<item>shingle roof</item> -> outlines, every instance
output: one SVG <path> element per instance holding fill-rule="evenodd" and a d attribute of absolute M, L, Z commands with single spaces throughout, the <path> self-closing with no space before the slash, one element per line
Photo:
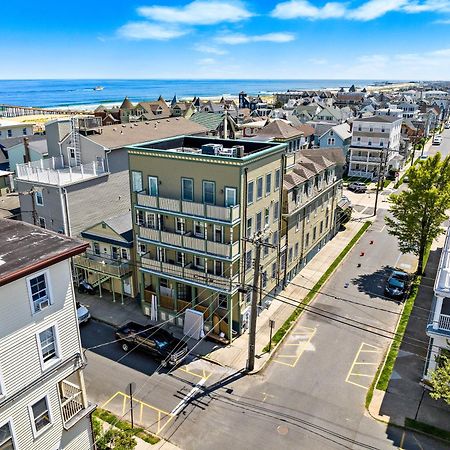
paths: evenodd
<path fill-rule="evenodd" d="M 0 140 L 0 148 L 7 149 L 8 149 L 21 143 L 23 143 L 23 137 L 14 137 L 16 138 L 12 138 Z M 46 140 L 46 136 L 42 135 L 29 135 L 31 136 L 26 136 L 30 144 L 33 142 L 38 141 Z"/>
<path fill-rule="evenodd" d="M 305 137 L 308 137 L 314 134 L 315 132 L 314 127 L 310 126 L 312 125 L 304 124 L 302 124 L 296 127 L 303 133 Z"/>
<path fill-rule="evenodd" d="M 104 220 L 104 223 L 129 242 L 133 242 L 132 229 L 132 222 L 131 211 L 127 212 L 127 213 Z"/>
<path fill-rule="evenodd" d="M 341 165 L 345 164 L 346 160 L 342 150 L 342 148 L 336 147 L 327 147 L 329 148 L 315 149 L 309 149 L 301 150 L 301 154 L 310 159 L 316 158 L 317 155 L 325 157 L 327 161 L 333 163 Z"/>
<path fill-rule="evenodd" d="M 373 116 L 361 118 L 356 118 L 355 121 L 361 122 L 375 122 L 388 123 L 392 123 L 399 120 L 403 120 L 400 118 L 395 116 L 379 115 L 375 115 L 377 116 Z"/>
<path fill-rule="evenodd" d="M 120 107 L 120 109 L 132 109 L 134 107 L 130 100 L 129 101 L 128 97 L 125 97 Z"/>
<path fill-rule="evenodd" d="M 203 126 L 181 117 L 173 118 L 143 122 L 136 122 L 132 124 L 113 125 L 103 126 L 101 134 L 97 134 L 89 135 L 87 138 L 109 149 L 121 148 L 129 145 L 163 139 L 180 135 L 201 134 L 206 133 L 207 129 Z"/>
<path fill-rule="evenodd" d="M 275 119 L 262 128 L 258 133 L 258 135 L 267 136 L 274 138 L 288 139 L 303 135 L 299 129 L 284 120 L 280 119 Z"/>
<path fill-rule="evenodd" d="M 197 112 L 192 115 L 189 120 L 195 123 L 205 127 L 209 131 L 216 131 L 224 119 L 224 114 L 218 114 L 211 112 Z"/>

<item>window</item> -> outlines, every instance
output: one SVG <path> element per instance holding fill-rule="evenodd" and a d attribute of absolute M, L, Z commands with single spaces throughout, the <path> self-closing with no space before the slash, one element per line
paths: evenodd
<path fill-rule="evenodd" d="M 181 252 L 176 252 L 177 262 L 178 265 L 183 266 L 184 266 L 184 254 Z"/>
<path fill-rule="evenodd" d="M 161 247 L 158 247 L 157 250 L 157 260 L 161 262 L 165 262 L 165 249 Z"/>
<path fill-rule="evenodd" d="M 93 244 L 93 250 L 94 254 L 99 255 L 100 255 L 100 248 L 99 243 L 95 242 Z"/>
<path fill-rule="evenodd" d="M 128 257 L 128 253 L 127 249 L 123 248 L 121 248 L 121 259 L 126 260 L 130 259 Z"/>
<path fill-rule="evenodd" d="M 36 436 L 42 433 L 52 422 L 52 418 L 49 405 L 48 397 L 45 396 L 33 404 L 29 405 L 29 410 L 31 418 L 32 426 L 34 435 Z"/>
<path fill-rule="evenodd" d="M 26 136 L 27 134 L 27 130 L 28 129 L 24 128 L 22 130 L 23 135 Z"/>
<path fill-rule="evenodd" d="M 43 206 L 44 204 L 43 199 L 43 195 L 41 191 L 35 191 L 34 193 L 35 197 L 35 201 L 36 205 Z"/>
<path fill-rule="evenodd" d="M 157 218 L 156 214 L 147 212 L 146 215 L 146 223 L 148 228 L 154 229 L 158 229 L 157 224 Z"/>
<path fill-rule="evenodd" d="M 334 145 L 335 143 L 335 138 L 328 138 L 328 145 Z"/>
<path fill-rule="evenodd" d="M 252 250 L 250 250 L 246 252 L 245 259 L 245 270 L 250 270 L 252 267 Z"/>
<path fill-rule="evenodd" d="M 11 138 L 12 136 L 12 131 L 13 130 L 9 129 L 8 128 L 7 133 L 8 138 Z"/>
<path fill-rule="evenodd" d="M 298 213 L 296 219 L 296 231 L 299 231 L 301 227 L 301 213 Z"/>
<path fill-rule="evenodd" d="M 280 169 L 277 169 L 275 172 L 275 190 L 278 190 L 280 187 Z"/>
<path fill-rule="evenodd" d="M 309 245 L 309 239 L 310 237 L 308 232 L 306 235 L 305 242 L 305 246 L 308 247 Z"/>
<path fill-rule="evenodd" d="M 320 224 L 319 233 L 322 234 L 323 230 L 323 221 L 321 221 Z"/>
<path fill-rule="evenodd" d="M 220 226 L 214 226 L 214 241 L 219 243 L 223 243 L 223 228 Z"/>
<path fill-rule="evenodd" d="M 294 257 L 296 258 L 298 257 L 299 249 L 299 245 L 298 241 L 295 245 L 294 252 Z"/>
<path fill-rule="evenodd" d="M 218 294 L 218 303 L 219 307 L 224 309 L 228 309 L 228 296 L 224 294 Z"/>
<path fill-rule="evenodd" d="M 203 202 L 206 204 L 211 204 L 211 205 L 215 204 L 215 183 L 211 181 L 203 181 Z"/>
<path fill-rule="evenodd" d="M 27 279 L 29 296 L 32 304 L 32 310 L 33 314 L 38 312 L 47 307 L 51 304 L 51 298 L 49 285 L 47 277 L 48 277 L 48 271 Z"/>
<path fill-rule="evenodd" d="M 51 327 L 39 333 L 38 334 L 38 345 L 40 352 L 41 363 L 44 370 L 45 369 L 54 363 L 59 360 L 59 352 L 57 343 L 56 332 L 56 326 L 51 326 Z"/>
<path fill-rule="evenodd" d="M 272 175 L 273 174 L 270 173 L 266 174 L 266 196 L 270 194 L 271 193 L 271 189 Z"/>
<path fill-rule="evenodd" d="M 177 217 L 176 219 L 175 217 L 175 223 L 176 233 L 180 234 L 184 234 L 184 219 L 182 218 Z"/>
<path fill-rule="evenodd" d="M 314 242 L 316 239 L 316 230 L 317 232 L 316 227 L 314 227 L 313 230 L 313 238 L 312 238 Z"/>
<path fill-rule="evenodd" d="M 277 274 L 277 264 L 275 261 L 272 265 L 272 278 L 276 278 Z"/>
<path fill-rule="evenodd" d="M 16 449 L 13 434 L 12 427 L 10 422 L 7 422 L 1 426 L 0 427 L 0 449 L 3 450 L 14 450 Z"/>
<path fill-rule="evenodd" d="M 253 203 L 254 199 L 254 181 L 249 181 L 247 187 L 247 203 L 249 204 Z"/>
<path fill-rule="evenodd" d="M 144 213 L 142 211 L 138 210 L 136 212 L 136 224 L 140 226 L 143 225 L 144 225 Z"/>
<path fill-rule="evenodd" d="M 263 194 L 263 178 L 261 177 L 260 176 L 257 180 L 257 200 L 262 198 Z"/>
<path fill-rule="evenodd" d="M 192 201 L 194 200 L 193 179 L 187 178 L 182 178 L 182 200 L 185 201 Z"/>
<path fill-rule="evenodd" d="M 269 238 L 265 238 L 264 241 L 263 251 L 263 255 L 264 257 L 268 256 L 269 252 Z"/>
<path fill-rule="evenodd" d="M 119 259 L 119 248 L 112 245 L 111 250 L 112 259 L 117 260 Z"/>
<path fill-rule="evenodd" d="M 0 399 L 6 395 L 3 381 L 1 373 L 0 374 Z M 0 433 L 0 446 L 1 444 L 1 431 Z M 1 450 L 1 446 L 0 448 Z"/>
<path fill-rule="evenodd" d="M 198 257 L 196 255 L 194 263 L 196 267 L 202 269 L 206 268 L 205 267 L 205 263 L 204 258 Z"/>
<path fill-rule="evenodd" d="M 141 192 L 143 189 L 143 185 L 142 174 L 141 172 L 133 171 L 132 172 L 132 191 L 135 192 Z"/>
<path fill-rule="evenodd" d="M 39 217 L 38 220 L 39 221 L 39 225 L 40 227 L 45 229 L 46 227 L 46 223 L 45 218 L 41 217 Z"/>
<path fill-rule="evenodd" d="M 270 207 L 266 207 L 265 209 L 264 220 L 264 224 L 265 228 L 269 226 L 270 222 Z"/>
<path fill-rule="evenodd" d="M 221 261 L 216 260 L 214 263 L 215 275 L 218 276 L 223 276 L 223 262 Z"/>
<path fill-rule="evenodd" d="M 275 202 L 273 210 L 273 221 L 276 222 L 279 218 L 279 201 Z"/>
<path fill-rule="evenodd" d="M 194 233 L 196 237 L 205 238 L 205 229 L 204 225 L 200 222 L 199 221 L 195 221 L 194 224 Z"/>
<path fill-rule="evenodd" d="M 289 248 L 288 261 L 291 262 L 292 262 L 293 256 L 293 247 L 291 247 Z"/>
<path fill-rule="evenodd" d="M 236 188 L 232 188 L 226 187 L 225 190 L 225 207 L 232 207 L 236 205 L 237 203 L 237 193 Z"/>
<path fill-rule="evenodd" d="M 262 212 L 260 212 L 256 214 L 256 227 L 255 231 L 258 232 L 260 232 L 262 228 Z"/>
<path fill-rule="evenodd" d="M 158 181 L 157 177 L 151 176 L 149 176 L 148 179 L 148 195 L 151 196 L 158 196 Z"/>
<path fill-rule="evenodd" d="M 146 253 L 146 245 L 144 244 L 139 244 L 139 253 L 142 255 Z"/>
<path fill-rule="evenodd" d="M 263 289 L 266 288 L 267 284 L 267 271 L 265 271 L 261 273 L 261 284 Z"/>
<path fill-rule="evenodd" d="M 247 232 L 246 236 L 249 237 L 252 235 L 252 223 L 253 221 L 251 217 L 247 219 Z"/>
<path fill-rule="evenodd" d="M 274 246 L 278 245 L 278 238 L 279 234 L 278 230 L 274 232 L 272 238 L 272 243 Z"/>

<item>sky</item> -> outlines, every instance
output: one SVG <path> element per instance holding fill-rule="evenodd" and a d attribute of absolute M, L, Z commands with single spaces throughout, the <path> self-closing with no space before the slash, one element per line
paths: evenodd
<path fill-rule="evenodd" d="M 380 79 L 403 80 L 450 80 L 450 0 L 350 0 L 346 1 L 270 0 L 249 1 L 239 0 L 116 0 L 85 2 L 69 2 L 42 0 L 2 0 L 2 36 L 0 40 L 0 52 L 3 64 L 0 73 L 1 79 L 65 78 L 226 79 Z"/>

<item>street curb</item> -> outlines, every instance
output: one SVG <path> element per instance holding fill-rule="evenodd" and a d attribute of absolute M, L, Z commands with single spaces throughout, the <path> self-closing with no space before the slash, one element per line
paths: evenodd
<path fill-rule="evenodd" d="M 113 323 L 101 318 L 95 317 L 91 315 L 91 320 L 93 320 L 97 322 L 102 323 L 115 328 L 119 327 L 119 325 Z"/>
<path fill-rule="evenodd" d="M 308 304 L 305 304 L 304 307 L 295 321 L 291 325 L 288 329 L 285 334 L 282 338 L 273 348 L 268 358 L 262 365 L 260 368 L 248 373 L 249 375 L 253 375 L 257 374 L 263 370 L 271 360 L 276 352 L 276 351 L 281 344 L 290 333 L 292 329 L 298 322 L 298 321 L 302 316 L 304 312 L 306 307 L 312 304 L 315 300 L 319 293 L 320 292 L 316 292 L 316 293 Z M 341 267 L 344 262 L 347 258 L 351 251 L 361 239 L 369 229 L 373 222 L 372 222 L 361 235 L 354 243 L 347 253 L 340 262 L 329 275 L 327 279 L 324 284 L 325 285 L 338 268 Z M 339 257 L 340 253 L 339 253 L 335 259 Z M 330 265 L 331 266 L 335 260 L 333 260 Z M 325 273 L 328 268 L 323 272 Z M 355 235 L 359 232 L 359 229 Z"/>
<path fill-rule="evenodd" d="M 197 353 L 196 354 L 192 354 L 196 357 L 203 360 L 207 361 L 211 363 L 219 366 L 223 368 L 224 367 L 229 367 L 212 358 L 210 358 L 207 356 L 201 355 Z"/>

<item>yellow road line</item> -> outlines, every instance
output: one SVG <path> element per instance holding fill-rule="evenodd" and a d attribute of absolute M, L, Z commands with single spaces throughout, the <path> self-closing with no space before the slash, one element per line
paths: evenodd
<path fill-rule="evenodd" d="M 356 372 L 354 372 L 355 366 L 360 365 L 377 366 L 377 363 L 359 362 L 358 360 L 362 352 L 363 353 L 380 353 L 381 349 L 373 345 L 362 342 L 359 348 L 348 372 L 346 377 L 345 382 L 358 386 L 365 389 L 369 389 L 369 386 L 365 386 L 350 380 L 350 377 L 354 376 L 357 377 L 364 377 L 373 378 L 376 374 L 363 374 Z M 363 347 L 368 347 L 377 350 L 368 350 Z"/>
<path fill-rule="evenodd" d="M 205 369 L 202 369 L 202 374 L 199 374 L 188 369 L 187 370 L 187 366 L 184 366 L 179 368 L 179 370 L 189 374 L 198 378 L 207 380 L 212 374 L 213 372 L 206 371 Z M 208 375 L 205 374 L 207 373 Z"/>
<path fill-rule="evenodd" d="M 286 362 L 275 359 L 272 361 L 291 367 L 295 367 L 300 359 L 307 346 L 311 341 L 315 334 L 317 330 L 316 328 L 312 329 L 313 328 L 303 327 L 312 331 L 307 338 L 307 340 L 302 342 L 298 344 L 292 344 L 290 345 L 295 345 L 298 347 L 303 347 L 298 355 L 277 355 L 277 358 L 295 358 L 295 361 L 291 364 L 286 363 Z"/>

